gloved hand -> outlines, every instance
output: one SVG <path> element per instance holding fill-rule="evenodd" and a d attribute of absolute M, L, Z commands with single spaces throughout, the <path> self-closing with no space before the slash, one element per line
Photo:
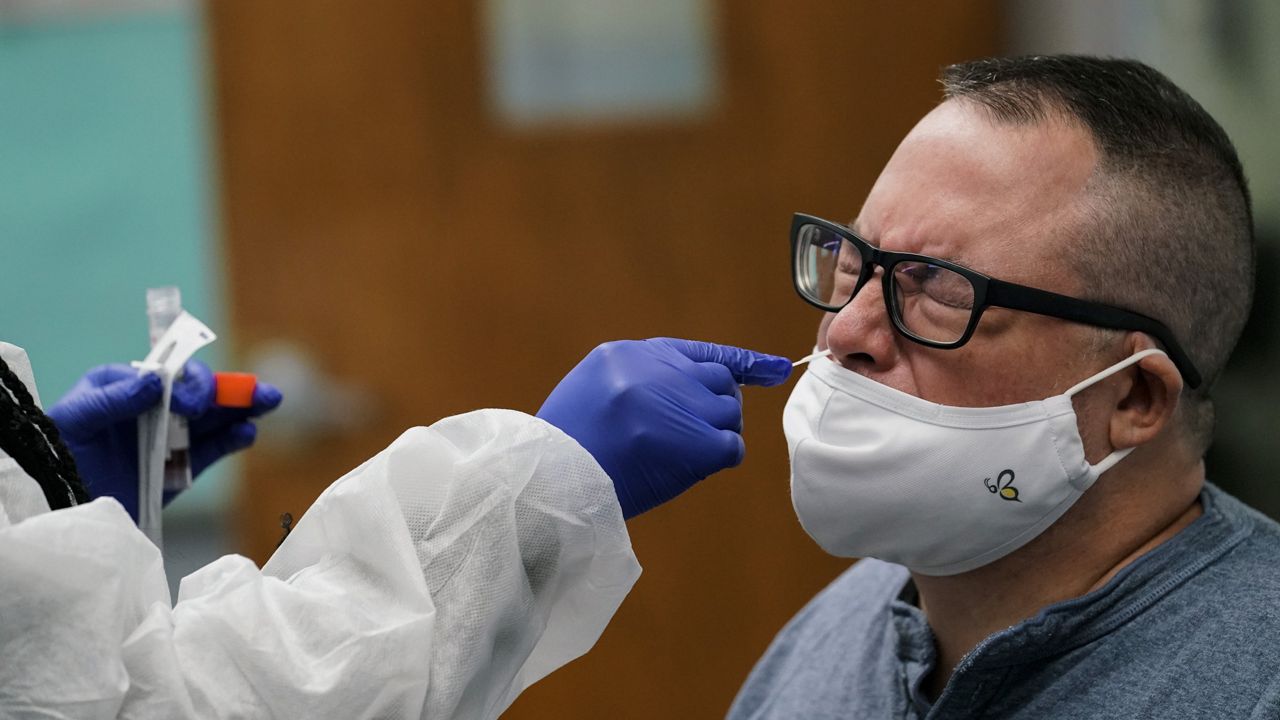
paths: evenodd
<path fill-rule="evenodd" d="M 163 391 L 161 379 L 155 374 L 138 375 L 136 370 L 122 363 L 96 367 L 86 373 L 48 412 L 75 459 L 79 474 L 93 497 L 112 496 L 121 502 L 136 522 L 138 515 L 138 475 L 137 418 L 160 401 Z M 175 382 L 170 408 L 189 419 L 190 455 L 193 477 L 223 456 L 251 446 L 256 437 L 256 428 L 250 419 L 276 408 L 283 398 L 279 390 L 270 384 L 258 382 L 250 408 L 226 408 L 214 406 L 215 383 L 212 372 L 204 362 L 189 360 L 180 379 Z M 179 493 L 165 492 L 165 505 Z"/>
<path fill-rule="evenodd" d="M 738 465 L 744 457 L 740 384 L 770 386 L 783 382 L 791 372 L 790 360 L 735 347 L 668 338 L 611 342 L 597 347 L 557 385 L 536 415 L 571 436 L 592 455 L 612 480 L 625 517 L 631 518 L 675 497 L 702 479 L 718 471 Z"/>

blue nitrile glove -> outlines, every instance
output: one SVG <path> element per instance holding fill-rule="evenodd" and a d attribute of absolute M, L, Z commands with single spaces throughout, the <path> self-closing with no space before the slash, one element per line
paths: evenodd
<path fill-rule="evenodd" d="M 537 414 L 584 446 L 612 479 L 625 518 L 630 518 L 668 501 L 710 474 L 739 464 L 744 456 L 740 384 L 770 386 L 783 382 L 792 371 L 789 359 L 734 347 L 669 338 L 610 342 L 593 349 L 554 389 Z"/>
<path fill-rule="evenodd" d="M 112 496 L 122 503 L 136 522 L 138 511 L 138 475 L 137 418 L 160 401 L 163 391 L 161 379 L 155 374 L 138 375 L 135 369 L 121 363 L 96 367 L 86 373 L 48 412 L 74 457 L 79 474 L 93 497 Z M 256 439 L 256 427 L 249 419 L 274 409 L 283 400 L 280 391 L 270 384 L 259 382 L 254 392 L 252 408 L 236 409 L 213 406 L 215 387 L 212 373 L 206 364 L 193 359 L 185 365 L 182 377 L 174 385 L 170 409 L 189 418 L 190 455 L 193 477 L 226 454 L 249 447 Z M 165 505 L 179 493 L 165 492 Z"/>

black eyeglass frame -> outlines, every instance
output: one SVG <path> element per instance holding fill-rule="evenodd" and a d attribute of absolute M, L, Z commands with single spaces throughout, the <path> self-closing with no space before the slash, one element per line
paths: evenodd
<path fill-rule="evenodd" d="M 941 259 L 919 254 L 885 251 L 872 245 L 845 226 L 806 214 L 795 213 L 791 228 L 792 280 L 796 291 L 807 303 L 828 312 L 837 312 L 850 302 L 871 278 L 877 265 L 883 270 L 883 293 L 887 313 L 897 331 L 910 340 L 929 347 L 948 349 L 960 348 L 970 340 L 984 311 L 989 307 L 1003 307 L 1110 329 L 1144 332 L 1162 344 L 1190 388 L 1198 388 L 1203 380 L 1191 360 L 1165 325 L 1150 317 L 1124 309 L 996 279 L 966 267 Z M 922 262 L 952 271 L 968 279 L 974 290 L 974 302 L 967 327 L 959 339 L 951 342 L 941 342 L 921 337 L 905 327 L 893 302 L 893 268 L 902 261 Z M 828 305 L 808 296 L 801 286 L 800 250 L 800 229 L 807 224 L 831 231 L 857 248 L 862 260 L 860 275 L 848 300 L 839 305 Z"/>

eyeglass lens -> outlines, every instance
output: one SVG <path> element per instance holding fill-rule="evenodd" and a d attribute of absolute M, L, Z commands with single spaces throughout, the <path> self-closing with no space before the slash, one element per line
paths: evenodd
<path fill-rule="evenodd" d="M 910 333 L 924 340 L 941 343 L 958 342 L 963 336 L 974 310 L 975 288 L 968 278 L 950 269 L 923 261 L 903 260 L 893 265 L 891 281 L 891 309 L 899 324 Z M 812 301 L 835 310 L 848 303 L 863 270 L 862 256 L 857 247 L 833 231 L 818 225 L 806 224 L 799 229 L 795 271 L 797 287 Z"/>

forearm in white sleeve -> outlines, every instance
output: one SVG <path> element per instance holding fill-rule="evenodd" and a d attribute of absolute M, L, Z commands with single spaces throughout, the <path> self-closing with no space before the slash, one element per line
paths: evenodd
<path fill-rule="evenodd" d="M 184 579 L 176 606 L 152 601 L 121 637 L 118 663 L 129 680 L 120 700 L 119 717 L 495 718 L 531 683 L 590 648 L 640 573 L 608 477 L 574 441 L 538 419 L 510 411 L 486 410 L 443 420 L 428 428 L 414 428 L 323 493 L 261 572 L 243 557 L 227 556 Z"/>

